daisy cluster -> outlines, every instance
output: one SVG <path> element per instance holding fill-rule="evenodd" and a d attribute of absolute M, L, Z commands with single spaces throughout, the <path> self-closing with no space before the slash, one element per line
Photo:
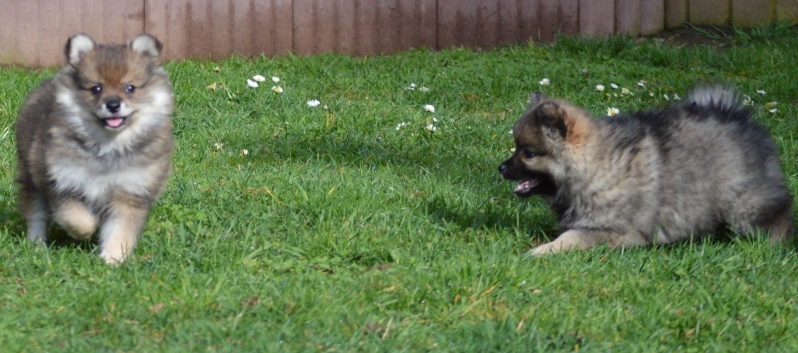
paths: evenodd
<path fill-rule="evenodd" d="M 616 97 L 631 96 L 637 93 L 612 81 L 609 85 L 612 91 L 605 93 L 608 97 Z M 647 92 L 650 97 L 656 97 L 657 95 L 654 91 L 648 87 L 648 82 L 644 80 L 637 81 L 638 92 L 646 93 Z M 666 101 L 676 101 L 681 100 L 681 97 L 676 93 L 662 93 L 662 98 Z M 771 101 L 764 104 L 765 109 L 774 115 L 778 110 L 776 107 L 778 103 L 775 101 Z M 751 96 L 744 94 L 742 104 L 750 106 L 754 104 Z M 612 116 L 620 113 L 620 110 L 616 107 L 607 107 L 607 115 Z M 595 87 L 595 92 L 603 93 L 608 90 L 604 84 L 597 84 Z M 763 96 L 766 94 L 766 90 L 755 90 L 758 95 Z M 544 79 L 548 84 L 548 79 Z M 541 85 L 544 83 L 541 80 Z"/>
<path fill-rule="evenodd" d="M 255 75 L 250 79 L 246 79 L 247 86 L 254 89 L 260 87 L 258 86 L 267 80 L 264 76 L 257 74 L 259 75 Z M 280 81 L 280 78 L 276 76 L 272 76 L 271 79 L 274 84 L 271 89 L 277 93 L 281 93 L 284 91 L 282 87 L 277 85 Z"/>
<path fill-rule="evenodd" d="M 278 94 L 284 93 L 285 89 L 280 85 L 281 81 L 280 77 L 275 75 L 269 78 L 260 74 L 257 74 L 245 79 L 245 86 L 237 86 L 245 90 L 255 90 L 262 89 L 265 84 L 267 88 L 270 79 L 272 85 L 270 90 Z M 217 91 L 217 89 L 224 89 L 230 98 L 234 97 L 237 95 L 230 91 L 226 85 L 214 82 L 205 87 L 211 91 Z M 218 142 L 214 142 L 211 149 L 213 154 L 222 153 L 229 155 L 234 155 L 233 151 L 226 151 L 224 143 Z M 313 98 L 306 101 L 307 108 L 311 108 L 323 107 L 324 110 L 328 110 L 328 106 L 322 103 L 321 99 Z M 250 154 L 249 149 L 242 149 L 238 154 L 243 157 Z M 221 70 L 218 66 L 212 69 L 218 74 Z M 427 87 L 420 87 L 419 91 L 427 91 Z M 412 87 L 415 91 L 416 87 L 414 83 Z M 278 133 L 274 133 L 275 138 Z"/>
<path fill-rule="evenodd" d="M 438 127 L 439 120 L 434 114 L 436 110 L 435 106 L 431 104 L 426 104 L 421 107 L 426 114 L 433 114 L 425 119 L 424 128 L 431 133 L 437 131 Z M 419 86 L 411 81 L 409 85 L 404 87 L 404 90 L 408 91 L 429 92 L 430 88 L 423 86 Z M 406 121 L 402 121 L 396 125 L 395 131 L 396 129 L 398 132 L 410 124 Z"/>

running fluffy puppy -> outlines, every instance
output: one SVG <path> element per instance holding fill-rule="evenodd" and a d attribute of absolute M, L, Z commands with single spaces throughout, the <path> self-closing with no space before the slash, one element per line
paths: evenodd
<path fill-rule="evenodd" d="M 611 248 L 670 243 L 709 234 L 729 227 L 740 234 L 767 233 L 772 244 L 784 241 L 793 235 L 792 199 L 781 170 L 776 145 L 765 128 L 753 121 L 749 110 L 742 106 L 734 92 L 721 85 L 696 89 L 682 103 L 656 111 L 648 111 L 595 119 L 582 109 L 562 100 L 551 99 L 541 93 L 532 93 L 527 113 L 512 127 L 517 149 L 510 158 L 499 165 L 503 178 L 520 181 L 514 192 L 521 197 L 540 195 L 549 203 L 559 220 L 561 235 L 552 241 L 531 249 L 529 255 L 541 255 L 573 249 L 586 249 L 606 242 Z"/>
<path fill-rule="evenodd" d="M 133 252 L 151 207 L 163 189 L 171 171 L 171 158 L 174 148 L 171 117 L 174 99 L 170 80 L 160 64 L 161 43 L 153 36 L 146 34 L 139 35 L 127 44 L 99 44 L 83 33 L 70 37 L 65 48 L 67 64 L 54 78 L 43 83 L 28 96 L 18 116 L 16 132 L 18 159 L 17 179 L 21 209 L 27 224 L 27 240 L 46 244 L 49 219 L 53 220 L 75 239 L 86 239 L 98 232 L 99 254 L 109 265 L 124 261 Z"/>

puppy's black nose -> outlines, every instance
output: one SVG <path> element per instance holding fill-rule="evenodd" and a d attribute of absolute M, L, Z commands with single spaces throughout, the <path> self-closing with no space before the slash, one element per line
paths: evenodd
<path fill-rule="evenodd" d="M 107 110 L 112 113 L 116 113 L 119 112 L 121 104 L 119 100 L 117 99 L 112 99 L 107 101 L 106 101 L 105 105 L 106 105 Z"/>
<path fill-rule="evenodd" d="M 503 173 L 507 168 L 506 164 L 505 163 L 501 163 L 498 168 L 500 173 Z"/>

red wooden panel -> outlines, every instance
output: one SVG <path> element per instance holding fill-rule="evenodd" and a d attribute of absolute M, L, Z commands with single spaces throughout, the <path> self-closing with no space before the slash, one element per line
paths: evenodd
<path fill-rule="evenodd" d="M 579 0 L 579 25 L 580 33 L 587 36 L 604 35 L 608 35 L 614 33 L 615 28 L 615 4 L 614 0 Z"/>
<path fill-rule="evenodd" d="M 165 46 L 164 55 L 168 58 L 202 57 L 221 58 L 236 52 L 247 55 L 264 54 L 268 56 L 287 53 L 291 49 L 293 20 L 292 18 L 292 0 L 171 0 L 165 1 L 145 0 L 146 12 L 145 24 L 147 31 L 162 40 Z"/>
<path fill-rule="evenodd" d="M 732 22 L 735 26 L 744 27 L 749 27 L 758 24 L 768 23 L 772 20 L 771 16 L 773 12 L 770 3 L 754 0 L 731 0 Z"/>
<path fill-rule="evenodd" d="M 665 29 L 665 0 L 641 0 L 640 19 L 640 34 L 645 35 L 653 34 L 661 31 Z"/>
<path fill-rule="evenodd" d="M 777 0 L 776 14 L 777 20 L 780 21 L 798 22 L 798 0 Z"/>
<path fill-rule="evenodd" d="M 438 0 L 438 43 L 440 48 L 454 46 L 489 47 L 498 42 L 498 1 L 482 0 Z"/>
<path fill-rule="evenodd" d="M 575 34 L 579 32 L 579 0 L 538 0 L 536 1 L 528 1 L 525 6 L 524 11 L 529 13 L 531 28 L 531 38 L 536 41 L 545 42 L 552 42 L 558 33 L 565 34 Z"/>
<path fill-rule="evenodd" d="M 700 1 L 688 1 L 689 9 L 689 22 L 693 24 L 712 25 L 724 25 L 729 23 L 730 17 L 731 4 L 729 0 L 702 0 Z"/>
<path fill-rule="evenodd" d="M 0 14 L 0 63 L 28 66 L 47 66 L 62 65 L 64 61 L 63 49 L 68 37 L 76 33 L 83 32 L 93 37 L 97 42 L 123 42 L 143 31 L 143 4 L 141 0 L 79 0 L 71 1 L 44 0 L 40 1 L 15 1 L 3 4 L 3 10 Z"/>
<path fill-rule="evenodd" d="M 619 34 L 625 34 L 636 35 L 640 32 L 641 20 L 641 0 L 616 0 L 615 15 L 615 32 Z"/>
<path fill-rule="evenodd" d="M 687 0 L 665 0 L 665 27 L 669 29 L 678 28 L 683 26 L 688 19 L 688 11 Z"/>
<path fill-rule="evenodd" d="M 298 53 L 304 55 L 328 52 L 335 52 L 362 55 L 384 54 L 419 47 L 436 48 L 436 21 L 437 13 L 434 0 L 294 0 L 294 50 Z"/>

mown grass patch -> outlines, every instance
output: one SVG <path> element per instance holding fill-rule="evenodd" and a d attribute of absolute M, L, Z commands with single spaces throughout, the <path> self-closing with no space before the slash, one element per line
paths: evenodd
<path fill-rule="evenodd" d="M 42 250 L 24 242 L 24 223 L 15 209 L 13 121 L 25 95 L 53 70 L 0 69 L 0 246 L 0 339 L 4 351 L 490 351 L 792 351 L 798 347 L 796 254 L 755 239 L 707 241 L 613 252 L 603 248 L 530 260 L 523 255 L 531 246 L 557 234 L 555 219 L 540 199 L 515 199 L 510 182 L 503 181 L 495 168 L 513 146 L 509 129 L 525 108 L 529 92 L 537 90 L 573 101 L 600 117 L 612 106 L 622 111 L 667 105 L 698 82 L 729 82 L 751 97 L 756 118 L 774 133 L 791 189 L 798 191 L 796 127 L 798 32 L 777 26 L 759 29 L 727 47 L 679 47 L 657 40 L 564 38 L 552 45 L 520 45 L 485 51 L 454 49 L 437 52 L 421 50 L 381 57 L 355 58 L 337 55 L 174 62 L 167 65 L 176 90 L 174 176 L 151 215 L 134 258 L 118 268 L 107 267 L 93 252 L 93 245 L 68 243 Z M 246 81 L 258 73 L 267 79 L 251 89 Z"/>

